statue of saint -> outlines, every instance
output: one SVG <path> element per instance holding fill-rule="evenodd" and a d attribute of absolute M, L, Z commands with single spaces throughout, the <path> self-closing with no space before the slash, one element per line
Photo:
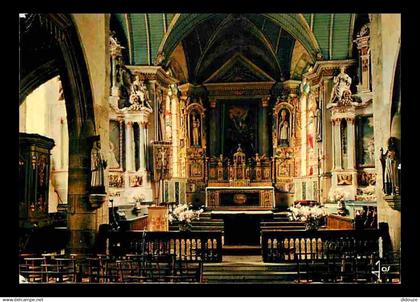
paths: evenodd
<path fill-rule="evenodd" d="M 331 103 L 335 103 L 341 101 L 343 97 L 343 96 L 347 96 L 352 93 L 351 92 L 350 88 L 352 80 L 351 80 L 350 76 L 345 73 L 345 67 L 341 65 L 340 69 L 340 73 L 336 76 L 334 78 L 333 82 L 335 83 L 332 92 L 331 99 Z"/>
<path fill-rule="evenodd" d="M 290 127 L 287 115 L 287 112 L 284 108 L 280 113 L 280 119 L 278 125 L 278 136 L 279 140 L 278 142 L 279 146 L 288 146 L 289 144 L 289 127 Z"/>
<path fill-rule="evenodd" d="M 381 147 L 381 162 L 383 166 L 383 189 L 385 194 L 390 195 L 399 194 L 399 173 L 398 169 L 399 161 L 396 143 L 395 138 L 391 137 L 388 141 L 388 149 L 384 154 Z"/>
<path fill-rule="evenodd" d="M 200 122 L 196 115 L 195 117 L 194 115 L 193 120 L 192 127 L 193 127 L 192 131 L 193 137 L 193 146 L 200 146 Z"/>
<path fill-rule="evenodd" d="M 101 154 L 101 147 L 100 142 L 101 141 L 97 140 L 93 142 L 93 146 L 91 152 L 91 187 L 92 191 L 104 193 L 105 192 L 104 181 L 104 169 L 106 168 L 107 164 L 107 163 L 103 158 Z"/>

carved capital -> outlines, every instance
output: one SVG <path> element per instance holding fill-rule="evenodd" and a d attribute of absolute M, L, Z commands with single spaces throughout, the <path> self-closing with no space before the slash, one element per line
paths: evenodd
<path fill-rule="evenodd" d="M 270 97 L 268 96 L 264 97 L 263 97 L 261 101 L 262 107 L 268 107 L 269 105 L 269 103 Z"/>

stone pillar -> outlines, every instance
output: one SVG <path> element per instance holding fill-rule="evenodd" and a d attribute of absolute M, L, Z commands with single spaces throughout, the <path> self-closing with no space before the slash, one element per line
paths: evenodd
<path fill-rule="evenodd" d="M 261 101 L 261 124 L 260 124 L 262 127 L 259 132 L 260 134 L 260 139 L 259 139 L 261 147 L 260 152 L 260 154 L 264 154 L 268 155 L 269 153 L 269 135 L 271 131 L 271 129 L 269 129 L 268 120 L 268 112 L 269 100 L 269 96 L 265 96 Z"/>
<path fill-rule="evenodd" d="M 145 158 L 145 135 L 144 131 L 145 127 L 145 122 L 143 121 L 142 120 L 139 124 L 139 169 L 144 172 L 146 163 Z"/>
<path fill-rule="evenodd" d="M 135 154 L 134 137 L 133 126 L 133 122 L 131 121 L 127 121 L 125 125 L 126 127 L 126 170 L 132 172 L 135 170 L 135 158 L 134 160 Z"/>
<path fill-rule="evenodd" d="M 347 123 L 347 137 L 348 135 L 347 142 L 347 156 L 348 154 L 347 166 L 346 168 L 351 170 L 356 168 L 356 154 L 355 156 L 356 150 L 355 129 L 355 119 L 353 118 L 348 118 L 346 119 Z"/>
<path fill-rule="evenodd" d="M 216 110 L 216 99 L 212 99 L 211 101 L 210 99 L 210 118 L 209 123 L 210 147 L 209 152 L 210 157 L 215 156 L 217 156 L 218 151 L 217 144 L 218 135 L 217 130 L 219 129 L 217 121 Z"/>
<path fill-rule="evenodd" d="M 341 138 L 340 123 L 340 119 L 334 118 L 333 116 L 332 120 L 333 126 L 333 140 L 334 148 L 333 146 L 334 162 L 333 160 L 334 170 L 335 170 L 344 168 L 342 164 L 341 153 Z"/>
<path fill-rule="evenodd" d="M 72 253 L 89 253 L 95 242 L 96 228 L 96 215 L 95 211 L 89 207 L 89 198 L 88 194 L 90 179 L 90 174 L 89 165 L 90 158 L 88 155 L 84 156 L 79 154 L 74 154 L 70 153 L 69 164 L 69 177 L 68 200 L 68 213 L 67 217 L 68 223 L 68 228 L 70 235 L 70 240 L 68 246 L 69 251 Z"/>

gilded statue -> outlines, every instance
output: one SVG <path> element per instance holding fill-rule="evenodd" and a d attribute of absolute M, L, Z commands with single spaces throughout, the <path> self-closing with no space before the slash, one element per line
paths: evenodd
<path fill-rule="evenodd" d="M 200 122 L 196 115 L 195 117 L 194 115 L 193 119 L 192 128 L 193 142 L 193 146 L 200 146 Z"/>

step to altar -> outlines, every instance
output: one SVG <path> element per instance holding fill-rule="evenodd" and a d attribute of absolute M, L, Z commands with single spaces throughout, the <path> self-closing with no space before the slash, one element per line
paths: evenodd
<path fill-rule="evenodd" d="M 215 284 L 220 283 L 233 283 L 250 284 L 254 283 L 267 284 L 284 284 L 297 282 L 298 276 L 296 264 L 292 263 L 264 263 L 261 256 L 249 255 L 232 255 L 230 256 L 223 256 L 223 262 L 219 263 L 205 263 L 203 269 L 203 281 L 206 283 L 211 283 Z"/>
<path fill-rule="evenodd" d="M 224 245 L 222 248 L 222 254 L 225 255 L 262 255 L 261 250 L 261 246 L 257 245 Z"/>

